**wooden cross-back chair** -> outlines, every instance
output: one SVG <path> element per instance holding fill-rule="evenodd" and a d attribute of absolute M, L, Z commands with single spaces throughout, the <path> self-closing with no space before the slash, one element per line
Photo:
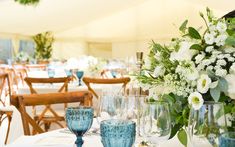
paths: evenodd
<path fill-rule="evenodd" d="M 6 97 L 11 95 L 11 88 L 9 76 L 7 73 L 3 73 L 1 74 L 0 75 L 0 98 L 1 96 L 0 101 L 0 103 L 4 106 L 6 106 Z M 3 90 L 5 93 L 5 95 L 3 95 Z M 3 98 L 5 99 L 2 99 Z"/>
<path fill-rule="evenodd" d="M 39 124 L 41 123 L 41 125 L 44 124 L 45 126 L 45 130 L 47 131 L 50 127 L 51 123 L 55 123 L 61 127 L 63 127 L 63 125 L 59 122 L 64 120 L 64 116 L 59 115 L 55 110 L 54 111 L 50 105 L 45 105 L 45 109 L 39 114 L 36 113 L 36 110 L 34 106 L 33 107 L 33 113 L 35 121 Z M 29 87 L 31 94 L 38 94 L 38 92 L 33 88 L 33 84 L 37 84 L 41 83 L 46 84 L 59 83 L 63 84 L 57 92 L 59 93 L 64 92 L 68 92 L 68 84 L 71 79 L 70 77 L 51 78 L 38 78 L 26 77 L 25 80 L 26 83 Z M 64 110 L 67 106 L 67 103 L 64 103 Z M 48 113 L 49 112 L 51 113 Z"/>
<path fill-rule="evenodd" d="M 2 122 L 6 120 L 7 119 L 8 119 L 8 123 L 7 130 L 4 143 L 6 144 L 8 139 L 10 128 L 11 119 L 12 119 L 13 110 L 8 108 L 6 105 L 7 105 L 6 101 L 6 97 L 9 97 L 10 100 L 11 94 L 11 87 L 9 79 L 9 75 L 7 73 L 3 73 L 1 74 L 0 75 L 0 94 L 1 98 L 0 101 L 2 105 L 2 107 L 0 107 L 0 127 L 2 123 Z M 5 93 L 3 96 L 3 91 L 5 91 Z M 3 97 L 4 99 L 4 100 L 2 99 Z M 9 106 L 9 103 L 8 104 Z"/>
<path fill-rule="evenodd" d="M 126 86 L 128 83 L 129 81 L 130 83 L 130 78 L 128 77 L 116 78 L 112 78 L 108 79 L 98 78 L 84 77 L 83 80 L 86 85 L 87 86 L 89 91 L 91 91 L 94 96 L 98 99 L 99 98 L 98 94 L 93 90 L 95 89 L 92 89 L 91 84 L 123 84 L 122 87 L 124 90 L 125 91 Z"/>
<path fill-rule="evenodd" d="M 92 101 L 92 95 L 90 92 L 86 91 L 79 91 L 77 92 L 67 92 L 63 93 L 37 94 L 14 95 L 12 95 L 11 100 L 11 104 L 15 106 L 19 111 L 21 113 L 22 121 L 23 126 L 25 135 L 33 135 L 37 133 L 41 133 L 45 132 L 41 127 L 35 120 L 35 119 L 30 116 L 26 110 L 26 106 L 32 106 L 45 105 L 58 104 L 69 103 L 80 102 L 80 104 L 78 105 L 89 106 L 90 101 Z M 32 128 L 32 130 L 30 130 L 30 125 Z"/>

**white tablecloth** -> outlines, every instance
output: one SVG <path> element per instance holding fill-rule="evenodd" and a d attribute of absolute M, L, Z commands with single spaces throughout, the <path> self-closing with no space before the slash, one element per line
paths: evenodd
<path fill-rule="evenodd" d="M 53 147 L 74 147 L 74 143 L 76 139 L 75 135 L 72 134 L 67 132 L 68 131 L 62 131 L 65 129 L 60 129 L 58 130 L 57 130 L 41 134 L 33 136 L 23 136 L 19 138 L 14 142 L 6 146 L 7 147 L 44 147 L 48 146 Z M 102 143 L 101 142 L 101 138 L 99 135 L 95 135 L 89 134 L 83 137 L 84 141 L 83 147 L 103 147 Z M 159 144 L 162 147 L 183 147 L 176 138 L 174 138 L 172 139 Z"/>

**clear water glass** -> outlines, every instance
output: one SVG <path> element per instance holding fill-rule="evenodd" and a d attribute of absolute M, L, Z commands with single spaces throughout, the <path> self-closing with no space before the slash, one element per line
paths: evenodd
<path fill-rule="evenodd" d="M 101 122 L 100 128 L 101 134 L 101 141 L 104 147 L 132 147 L 135 141 L 136 131 L 136 123 L 132 121 L 128 120 L 124 120 L 113 119 L 109 120 L 106 120 Z"/>
<path fill-rule="evenodd" d="M 121 119 L 123 115 L 125 106 L 124 97 L 122 95 L 108 94 L 107 93 L 100 97 L 100 99 L 99 110 L 97 114 L 97 118 L 98 122 L 99 123 L 104 120 L 113 119 Z"/>
<path fill-rule="evenodd" d="M 49 78 L 53 78 L 55 75 L 55 70 L 53 69 L 48 69 L 48 76 Z"/>
<path fill-rule="evenodd" d="M 143 128 L 144 134 L 148 142 L 151 146 L 157 146 L 160 142 L 168 140 L 170 136 L 171 130 L 171 122 L 168 103 L 164 102 L 157 101 L 155 102 L 147 102 L 146 109 L 145 109 L 143 114 L 144 116 L 143 121 L 144 125 Z"/>
<path fill-rule="evenodd" d="M 65 118 L 67 126 L 69 129 L 69 130 L 75 134 L 77 138 L 75 142 L 76 146 L 77 147 L 82 147 L 83 142 L 84 142 L 82 138 L 85 133 L 91 128 L 93 121 L 94 112 L 93 108 L 89 107 L 68 107 L 66 110 L 66 114 Z"/>
<path fill-rule="evenodd" d="M 65 71 L 67 77 L 71 77 L 72 75 L 72 70 L 68 69 L 63 70 Z"/>
<path fill-rule="evenodd" d="M 219 147 L 235 147 L 235 132 L 226 132 L 222 134 L 219 138 Z"/>
<path fill-rule="evenodd" d="M 218 147 L 219 143 L 219 139 L 218 139 L 220 135 L 221 134 L 227 130 L 226 120 L 225 116 L 223 103 L 217 102 L 205 102 L 202 107 L 198 110 L 191 108 L 189 118 L 188 132 L 189 138 L 189 145 L 193 146 L 194 147 Z"/>

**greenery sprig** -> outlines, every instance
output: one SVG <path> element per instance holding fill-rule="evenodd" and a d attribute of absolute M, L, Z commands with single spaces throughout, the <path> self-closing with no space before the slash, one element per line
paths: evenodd
<path fill-rule="evenodd" d="M 40 0 L 16 0 L 14 1 L 20 3 L 18 4 L 27 5 L 34 5 L 38 4 Z"/>

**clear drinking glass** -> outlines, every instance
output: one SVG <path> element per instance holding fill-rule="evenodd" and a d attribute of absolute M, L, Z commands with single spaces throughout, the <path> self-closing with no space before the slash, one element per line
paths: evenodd
<path fill-rule="evenodd" d="M 219 138 L 219 147 L 235 147 L 235 132 L 226 132 L 222 134 Z"/>
<path fill-rule="evenodd" d="M 144 134 L 148 142 L 151 146 L 157 146 L 159 142 L 161 142 L 166 140 L 170 137 L 171 129 L 171 122 L 168 103 L 164 102 L 157 101 L 155 102 L 148 102 L 143 114 L 144 116 L 144 127 L 143 125 Z"/>
<path fill-rule="evenodd" d="M 122 95 L 108 94 L 107 93 L 100 97 L 100 105 L 99 110 L 97 115 L 98 123 L 99 123 L 104 120 L 113 119 L 121 119 L 123 115 L 125 106 L 124 97 Z"/>
<path fill-rule="evenodd" d="M 226 131 L 226 120 L 224 112 L 224 108 L 223 103 L 217 102 L 205 102 L 203 106 L 198 110 L 191 108 L 190 112 L 188 130 L 189 138 L 190 142 L 189 142 L 191 146 L 196 147 L 216 147 L 219 145 L 218 138 L 220 134 Z"/>

